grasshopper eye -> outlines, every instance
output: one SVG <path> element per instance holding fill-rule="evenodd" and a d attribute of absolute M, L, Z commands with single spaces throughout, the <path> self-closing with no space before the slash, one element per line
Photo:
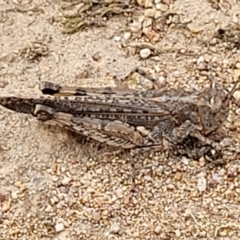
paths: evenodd
<path fill-rule="evenodd" d="M 212 99 L 211 97 L 208 105 L 212 111 L 212 113 L 216 113 L 220 111 L 222 107 L 222 100 L 218 97 L 212 97 Z"/>

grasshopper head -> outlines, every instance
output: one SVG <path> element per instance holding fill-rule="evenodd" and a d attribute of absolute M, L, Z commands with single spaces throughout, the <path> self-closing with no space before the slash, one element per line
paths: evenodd
<path fill-rule="evenodd" d="M 211 86 L 203 91 L 201 94 L 200 99 L 201 99 L 199 103 L 198 108 L 199 117 L 201 122 L 203 134 L 208 134 L 216 130 L 221 127 L 221 126 L 226 120 L 229 114 L 230 108 L 230 101 L 232 96 L 236 89 L 238 82 L 238 81 L 235 83 L 233 89 L 229 92 L 221 85 L 215 81 L 212 81 Z"/>

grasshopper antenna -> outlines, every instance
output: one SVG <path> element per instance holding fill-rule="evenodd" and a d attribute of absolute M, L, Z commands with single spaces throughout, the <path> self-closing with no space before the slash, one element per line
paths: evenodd
<path fill-rule="evenodd" d="M 237 81 L 235 83 L 231 91 L 229 92 L 224 100 L 225 101 L 226 101 L 230 100 L 234 93 L 237 89 L 238 85 L 240 81 L 240 76 L 239 76 Z"/>

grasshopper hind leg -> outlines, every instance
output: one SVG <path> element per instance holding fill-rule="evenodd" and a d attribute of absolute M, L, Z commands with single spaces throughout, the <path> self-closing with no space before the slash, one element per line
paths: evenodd
<path fill-rule="evenodd" d="M 135 73 L 136 73 L 149 80 L 153 83 L 153 89 L 151 90 L 162 88 L 162 87 L 156 78 L 155 78 L 148 73 L 144 70 L 138 67 L 133 68 L 124 78 L 123 78 L 119 80 L 116 79 L 116 77 L 114 77 L 116 83 L 120 85 L 127 81 L 127 79 Z"/>
<path fill-rule="evenodd" d="M 163 87 L 159 85 L 158 81 L 149 74 L 143 70 L 137 67 L 136 67 L 125 77 L 122 79 L 118 80 L 116 76 L 113 77 L 115 81 L 116 87 L 113 88 L 109 87 L 102 88 L 72 87 L 65 85 L 61 85 L 46 81 L 41 82 L 40 86 L 40 90 L 44 95 L 61 96 L 80 96 L 93 95 L 100 94 L 109 95 L 114 94 L 123 95 L 134 94 L 137 90 L 129 89 L 127 85 L 124 84 L 127 80 L 132 74 L 137 73 L 145 78 L 149 80 L 153 83 L 153 89 L 158 89 Z"/>
<path fill-rule="evenodd" d="M 75 87 L 66 86 L 62 86 L 58 84 L 52 83 L 53 82 L 42 81 L 40 85 L 40 90 L 44 95 L 61 96 L 82 96 L 87 95 L 87 93 L 86 89 Z"/>
<path fill-rule="evenodd" d="M 45 95 L 53 95 L 57 93 L 59 93 L 60 89 L 61 91 L 61 87 L 60 85 L 49 82 L 43 81 L 45 82 L 41 82 L 40 87 L 41 92 Z"/>

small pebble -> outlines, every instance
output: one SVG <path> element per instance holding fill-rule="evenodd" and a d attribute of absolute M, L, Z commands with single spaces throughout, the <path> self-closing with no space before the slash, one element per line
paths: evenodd
<path fill-rule="evenodd" d="M 204 30 L 205 28 L 204 24 L 203 26 L 199 26 L 193 23 L 189 23 L 187 26 L 188 29 L 193 33 L 198 33 Z"/>
<path fill-rule="evenodd" d="M 156 3 L 156 9 L 162 11 L 162 12 L 166 12 L 168 10 L 168 6 L 165 4 L 158 3 L 157 5 Z"/>
<path fill-rule="evenodd" d="M 239 19 L 238 15 L 235 15 L 232 17 L 232 21 L 236 24 L 238 24 L 239 20 Z"/>
<path fill-rule="evenodd" d="M 110 228 L 110 233 L 115 234 L 119 233 L 119 232 L 121 228 L 120 229 L 120 224 L 115 222 L 115 223 L 112 224 Z"/>
<path fill-rule="evenodd" d="M 140 31 L 142 28 L 142 23 L 138 22 L 134 22 L 130 24 L 129 23 L 130 30 L 132 33 L 136 33 Z"/>
<path fill-rule="evenodd" d="M 227 1 L 221 1 L 219 2 L 219 6 L 221 10 L 221 11 L 226 12 L 230 10 L 231 8 L 230 2 L 229 4 Z"/>
<path fill-rule="evenodd" d="M 146 18 L 145 20 L 144 18 L 143 25 L 143 31 L 144 29 L 149 27 L 150 30 L 152 27 L 153 19 L 151 18 Z"/>
<path fill-rule="evenodd" d="M 60 172 L 63 173 L 65 173 L 67 170 L 66 166 L 61 166 L 60 168 Z"/>
<path fill-rule="evenodd" d="M 156 13 L 155 9 L 146 9 L 144 13 L 145 16 L 147 17 L 151 17 L 151 18 L 155 16 L 155 11 Z"/>
<path fill-rule="evenodd" d="M 204 62 L 200 62 L 199 65 L 198 63 L 196 68 L 201 71 L 208 70 L 208 65 Z"/>
<path fill-rule="evenodd" d="M 12 199 L 17 199 L 18 198 L 19 190 L 12 192 L 11 195 Z"/>
<path fill-rule="evenodd" d="M 199 161 L 199 165 L 201 166 L 205 166 L 205 162 L 206 162 L 205 158 L 203 157 L 204 156 L 200 157 L 198 161 Z"/>
<path fill-rule="evenodd" d="M 233 141 L 229 138 L 227 138 L 227 137 L 223 139 L 220 143 L 220 144 L 223 148 L 226 147 L 224 148 L 229 147 L 234 147 L 234 145 Z"/>
<path fill-rule="evenodd" d="M 153 6 L 153 1 L 151 0 L 145 0 L 144 2 L 144 6 L 145 8 L 149 8 Z"/>
<path fill-rule="evenodd" d="M 170 5 L 171 1 L 172 0 L 161 0 L 162 4 Z"/>
<path fill-rule="evenodd" d="M 1 194 L 0 195 L 0 202 L 4 202 L 6 199 L 5 195 Z"/>
<path fill-rule="evenodd" d="M 230 177 L 235 177 L 239 174 L 240 170 L 240 161 L 234 161 L 236 162 L 232 162 L 229 166 L 227 170 L 227 175 Z"/>
<path fill-rule="evenodd" d="M 172 184 L 168 184 L 167 187 L 168 190 L 175 190 L 176 189 L 174 185 Z"/>
<path fill-rule="evenodd" d="M 143 48 L 145 49 L 141 49 L 140 52 L 140 56 L 143 60 L 144 59 L 148 58 L 151 54 L 151 50 L 147 48 Z"/>
<path fill-rule="evenodd" d="M 218 43 L 218 39 L 216 38 L 212 38 L 209 42 L 209 44 L 213 46 L 217 44 Z"/>
<path fill-rule="evenodd" d="M 208 54 L 205 54 L 204 57 L 204 61 L 206 62 L 210 62 L 212 58 L 212 56 Z"/>
<path fill-rule="evenodd" d="M 211 183 L 216 185 L 217 184 L 222 183 L 220 182 L 224 179 L 223 178 L 219 173 L 214 173 L 213 172 L 212 177 Z"/>
<path fill-rule="evenodd" d="M 233 97 L 236 99 L 234 100 L 240 101 L 240 91 L 238 90 L 234 92 Z"/>
<path fill-rule="evenodd" d="M 123 36 L 123 38 L 127 40 L 130 39 L 131 35 L 131 32 L 125 32 Z"/>
<path fill-rule="evenodd" d="M 158 225 L 158 226 L 155 227 L 154 232 L 157 236 L 158 235 L 161 233 L 162 229 L 162 227 Z"/>
<path fill-rule="evenodd" d="M 100 212 L 96 211 L 93 211 L 92 216 L 92 218 L 96 221 L 100 221 L 101 217 L 101 216 Z"/>
<path fill-rule="evenodd" d="M 189 165 L 189 159 L 184 156 L 183 156 L 181 160 L 181 162 L 185 165 Z"/>
<path fill-rule="evenodd" d="M 71 181 L 72 179 L 68 177 L 64 177 L 61 182 L 62 185 L 68 185 Z"/>
<path fill-rule="evenodd" d="M 59 202 L 59 199 L 55 196 L 52 197 L 52 199 L 51 197 L 49 201 L 51 205 L 53 205 Z"/>
<path fill-rule="evenodd" d="M 48 213 L 53 212 L 54 211 L 51 205 L 47 205 L 46 209 L 45 207 L 45 212 Z"/>
<path fill-rule="evenodd" d="M 44 178 L 40 177 L 33 177 L 31 180 L 32 183 L 36 186 L 37 186 L 42 182 L 44 181 Z"/>
<path fill-rule="evenodd" d="M 137 4 L 142 7 L 144 6 L 144 1 L 142 0 L 136 0 Z"/>
<path fill-rule="evenodd" d="M 64 230 L 64 224 L 62 223 L 57 223 L 55 226 L 55 230 L 56 232 L 60 232 Z"/>
<path fill-rule="evenodd" d="M 203 63 L 204 61 L 204 56 L 200 56 L 197 60 L 197 64 Z"/>
<path fill-rule="evenodd" d="M 114 39 L 114 41 L 119 42 L 121 40 L 121 36 L 115 36 Z"/>
<path fill-rule="evenodd" d="M 221 237 L 226 237 L 228 235 L 228 231 L 227 233 L 226 229 L 224 229 L 220 231 L 219 230 L 218 235 Z"/>
<path fill-rule="evenodd" d="M 178 228 L 175 232 L 175 236 L 178 237 L 180 237 L 181 236 L 181 232 Z"/>
<path fill-rule="evenodd" d="M 7 86 L 8 84 L 8 82 L 3 80 L 1 80 L 0 83 L 0 88 L 3 88 Z"/>
<path fill-rule="evenodd" d="M 10 202 L 6 201 L 8 202 L 4 202 L 2 206 L 2 212 L 7 212 L 10 208 Z"/>
<path fill-rule="evenodd" d="M 60 193 L 66 193 L 64 194 L 68 193 L 69 189 L 68 187 L 64 186 L 60 186 L 59 189 Z"/>
<path fill-rule="evenodd" d="M 92 55 L 92 59 L 97 62 L 101 60 L 101 55 L 99 53 L 95 53 L 97 54 Z M 76 164 L 77 162 L 74 158 L 71 162 L 72 164 Z"/>
<path fill-rule="evenodd" d="M 16 181 L 14 184 L 15 186 L 19 188 L 20 192 L 22 192 L 26 190 L 26 188 L 25 184 L 24 184 L 20 181 Z"/>
<path fill-rule="evenodd" d="M 237 62 L 235 66 L 236 66 L 237 69 L 240 69 L 240 62 Z"/>
<path fill-rule="evenodd" d="M 180 181 L 182 177 L 182 174 L 179 172 L 178 172 L 174 175 L 174 179 L 177 181 Z"/>
<path fill-rule="evenodd" d="M 197 189 L 201 192 L 205 191 L 207 186 L 207 181 L 205 177 L 199 177 L 198 180 L 197 185 Z"/>

